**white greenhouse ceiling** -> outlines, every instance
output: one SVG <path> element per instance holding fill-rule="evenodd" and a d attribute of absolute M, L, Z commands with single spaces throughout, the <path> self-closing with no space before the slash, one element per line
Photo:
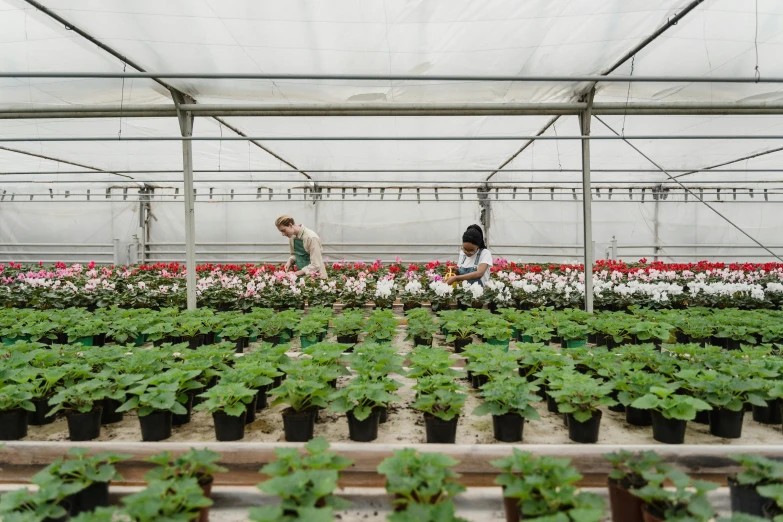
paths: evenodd
<path fill-rule="evenodd" d="M 357 75 L 564 76 L 585 75 L 727 77 L 783 77 L 783 3 L 773 0 L 704 0 L 632 57 L 628 54 L 691 4 L 693 0 L 601 0 L 583 3 L 565 0 L 411 0 L 277 1 L 239 0 L 158 1 L 96 0 L 0 0 L 0 71 L 112 73 L 146 71 L 164 73 Z M 244 141 L 197 141 L 193 145 L 196 182 L 220 186 L 219 180 L 306 180 L 292 165 L 317 181 L 350 182 L 376 178 L 402 184 L 434 179 L 434 172 L 384 172 L 404 169 L 481 170 L 447 175 L 448 182 L 480 183 L 502 165 L 492 182 L 573 181 L 581 179 L 581 154 L 579 141 L 538 141 L 517 155 L 530 135 L 579 135 L 577 116 L 561 116 L 551 127 L 552 115 L 492 116 L 235 116 L 195 118 L 194 137 L 237 136 L 236 129 L 249 136 L 286 137 L 355 136 L 520 136 L 520 141 L 272 141 L 255 144 Z M 88 180 L 111 185 L 181 179 L 182 155 L 180 141 L 124 141 L 120 138 L 180 136 L 176 117 L 0 119 L 0 139 L 34 137 L 111 137 L 118 141 L 88 142 L 0 142 L 0 168 L 6 182 Z M 171 78 L 162 82 L 194 98 L 198 104 L 345 104 L 564 103 L 578 101 L 592 85 L 587 82 L 272 80 Z M 617 133 L 666 136 L 711 135 L 715 140 L 637 140 L 633 144 L 665 169 L 697 170 L 780 148 L 782 140 L 731 139 L 727 136 L 783 135 L 783 115 L 612 115 L 594 117 L 591 132 L 599 136 Z M 0 107 L 37 108 L 72 106 L 172 106 L 171 92 L 151 78 L 0 78 Z M 597 85 L 595 103 L 783 103 L 783 83 L 683 83 L 605 82 Z M 668 178 L 625 142 L 595 140 L 591 157 L 594 181 L 665 182 Z M 691 174 L 687 180 L 775 181 L 780 155 L 773 153 L 731 164 L 732 171 Z M 80 171 L 94 174 L 31 175 L 31 173 Z"/>

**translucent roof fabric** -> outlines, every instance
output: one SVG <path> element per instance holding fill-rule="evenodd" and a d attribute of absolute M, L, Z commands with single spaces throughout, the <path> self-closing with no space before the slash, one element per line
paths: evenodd
<path fill-rule="evenodd" d="M 148 71 L 167 72 L 413 75 L 554 75 L 601 74 L 691 2 L 686 0 L 510 1 L 431 0 L 427 1 L 349 0 L 339 1 L 205 0 L 186 2 L 99 0 L 41 0 L 41 4 Z M 371 178 L 369 173 L 328 172 L 332 169 L 495 169 L 508 162 L 506 169 L 542 169 L 534 173 L 499 172 L 492 181 L 575 181 L 581 174 L 547 171 L 582 167 L 579 141 L 539 141 L 514 158 L 525 140 L 516 141 L 360 142 L 262 142 L 274 155 L 248 142 L 195 142 L 194 163 L 196 170 L 279 170 L 271 173 L 231 172 L 230 179 L 252 182 L 276 180 L 307 181 L 289 167 L 327 171 L 311 174 L 314 180 L 357 182 Z M 707 0 L 612 73 L 620 75 L 783 76 L 783 63 L 778 58 L 783 40 L 783 5 L 773 0 Z M 167 83 L 203 104 L 260 103 L 278 104 L 317 103 L 569 102 L 577 100 L 589 85 L 584 83 L 297 80 L 276 81 L 166 79 Z M 534 135 L 546 126 L 550 116 L 395 117 L 225 117 L 224 121 L 251 136 L 451 136 Z M 88 179 L 108 183 L 139 183 L 178 179 L 177 173 L 130 173 L 123 177 L 111 171 L 175 171 L 183 167 L 180 142 L 118 142 L 11 143 L 0 149 L 1 172 L 101 169 Z M 0 71 L 118 72 L 135 70 L 23 0 L 0 0 Z M 0 104 L 27 107 L 172 104 L 167 88 L 151 79 L 12 79 L 0 79 Z M 780 84 L 732 84 L 602 83 L 598 88 L 595 102 L 780 102 L 783 95 Z M 745 135 L 781 133 L 782 116 L 604 116 L 600 119 L 617 131 L 632 135 Z M 2 121 L 0 137 L 59 136 L 179 136 L 178 122 L 173 118 L 39 119 Z M 729 138 L 710 141 L 639 141 L 634 144 L 666 169 L 698 169 L 776 148 L 776 140 L 733 140 Z M 601 169 L 653 169 L 652 163 L 621 141 L 595 141 L 591 161 L 596 182 L 621 178 L 630 182 L 663 182 L 669 178 L 663 173 L 600 173 Z M 195 136 L 237 136 L 211 118 L 197 117 L 193 128 Z M 434 173 L 372 173 L 373 177 L 399 183 L 433 180 Z M 563 116 L 544 136 L 579 134 L 577 117 Z M 774 173 L 725 172 L 719 180 L 776 180 Z M 489 171 L 449 175 L 449 182 L 481 183 Z M 777 168 L 775 154 L 741 163 L 746 168 Z M 196 179 L 215 187 L 227 173 L 196 173 Z M 613 133 L 594 118 L 591 132 L 605 136 Z M 688 180 L 715 179 L 718 173 L 699 173 Z M 4 181 L 31 181 L 30 175 L 7 176 Z M 35 181 L 70 178 L 38 177 Z"/>

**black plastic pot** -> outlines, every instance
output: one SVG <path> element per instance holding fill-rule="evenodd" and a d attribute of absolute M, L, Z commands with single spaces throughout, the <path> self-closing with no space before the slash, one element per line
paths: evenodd
<path fill-rule="evenodd" d="M 358 334 L 354 334 L 352 335 L 337 336 L 336 339 L 337 343 L 342 344 L 346 344 L 355 345 L 358 341 Z"/>
<path fill-rule="evenodd" d="M 698 424 L 707 425 L 709 424 L 709 411 L 701 411 L 697 412 L 696 416 L 693 422 Z"/>
<path fill-rule="evenodd" d="M 204 345 L 204 334 L 198 334 L 188 337 L 183 337 L 183 342 L 188 342 L 188 348 L 192 349 L 196 349 Z"/>
<path fill-rule="evenodd" d="M 659 411 L 652 411 L 651 415 L 653 431 L 653 437 L 656 441 L 667 444 L 683 444 L 685 436 L 687 422 L 683 420 L 665 418 Z"/>
<path fill-rule="evenodd" d="M 514 413 L 509 413 L 502 415 L 492 415 L 493 423 L 494 438 L 501 442 L 513 443 L 522 441 L 524 424 L 524 417 Z"/>
<path fill-rule="evenodd" d="M 266 342 L 271 344 L 274 346 L 279 345 L 281 341 L 280 336 L 281 335 L 276 335 L 274 336 L 263 336 L 262 338 L 263 342 Z"/>
<path fill-rule="evenodd" d="M 282 412 L 284 428 L 285 438 L 287 442 L 306 442 L 312 439 L 314 429 L 315 417 L 317 410 L 314 408 L 301 412 L 295 412 L 292 408 L 288 408 Z"/>
<path fill-rule="evenodd" d="M 765 518 L 768 520 L 773 520 L 777 516 L 783 514 L 783 510 L 778 507 L 774 501 L 768 501 L 764 506 L 762 510 L 764 519 Z"/>
<path fill-rule="evenodd" d="M 714 409 L 709 412 L 709 421 L 710 433 L 715 436 L 725 438 L 740 438 L 742 433 L 742 428 L 745 410 L 733 411 L 725 409 Z"/>
<path fill-rule="evenodd" d="M 753 420 L 762 424 L 773 425 L 781 424 L 782 420 L 781 413 L 781 403 L 779 399 L 774 399 L 767 402 L 767 406 L 765 407 L 753 406 L 752 415 Z"/>
<path fill-rule="evenodd" d="M 551 395 L 547 394 L 546 397 L 547 407 L 547 411 L 551 413 L 558 413 L 559 411 L 557 403 L 555 399 Z"/>
<path fill-rule="evenodd" d="M 740 485 L 734 477 L 728 477 L 727 481 L 729 486 L 731 505 L 731 509 L 733 513 L 744 513 L 761 517 L 763 514 L 763 507 L 770 499 L 761 496 L 756 490 L 756 485 L 750 486 Z"/>
<path fill-rule="evenodd" d="M 473 375 L 472 378 L 472 384 L 474 388 L 478 389 L 482 386 L 487 383 L 489 379 L 487 375 Z"/>
<path fill-rule="evenodd" d="M 20 408 L 0 412 L 0 440 L 19 440 L 27 435 L 28 427 L 28 412 Z"/>
<path fill-rule="evenodd" d="M 51 408 L 48 404 L 48 398 L 40 398 L 38 399 L 33 399 L 32 401 L 35 407 L 35 412 L 28 412 L 28 424 L 36 426 L 51 424 L 55 420 L 56 416 L 48 416 L 46 415 Z"/>
<path fill-rule="evenodd" d="M 379 407 L 375 409 L 379 412 L 379 424 L 382 424 L 388 421 L 388 406 L 385 407 Z"/>
<path fill-rule="evenodd" d="M 446 421 L 429 414 L 424 415 L 425 420 L 426 438 L 426 443 L 455 443 L 457 427 L 459 416 L 455 416 L 452 420 Z"/>
<path fill-rule="evenodd" d="M 98 507 L 105 507 L 109 506 L 109 482 L 95 482 L 78 493 L 66 497 L 66 501 L 70 504 L 69 512 L 70 516 L 75 516 L 85 512 L 92 512 Z"/>
<path fill-rule="evenodd" d="M 262 386 L 258 391 L 256 397 L 256 411 L 264 409 L 268 407 L 267 392 L 270 386 Z"/>
<path fill-rule="evenodd" d="M 352 441 L 361 442 L 370 442 L 377 439 L 380 413 L 380 410 L 373 410 L 371 414 L 364 420 L 357 420 L 351 411 L 347 412 L 348 425 L 349 429 L 349 436 Z"/>
<path fill-rule="evenodd" d="M 161 441 L 170 438 L 172 431 L 172 411 L 155 411 L 145 416 L 139 416 L 142 437 L 142 441 L 149 442 Z"/>
<path fill-rule="evenodd" d="M 235 341 L 235 352 L 238 353 L 243 353 L 246 345 L 246 338 L 241 338 L 236 340 Z"/>
<path fill-rule="evenodd" d="M 417 346 L 431 346 L 432 344 L 432 338 L 427 338 L 418 336 L 414 336 L 414 345 Z"/>
<path fill-rule="evenodd" d="M 644 427 L 648 427 L 652 425 L 651 410 L 640 409 L 629 406 L 625 409 L 627 423 L 633 426 Z"/>
<path fill-rule="evenodd" d="M 472 343 L 472 339 L 469 338 L 465 339 L 460 339 L 458 338 L 454 340 L 454 353 L 460 353 L 464 351 L 465 346 Z"/>
<path fill-rule="evenodd" d="M 103 401 L 103 411 L 101 417 L 101 424 L 105 425 L 119 422 L 123 420 L 124 416 L 123 412 L 119 412 L 115 411 L 121 406 L 122 402 L 114 399 L 106 398 Z"/>
<path fill-rule="evenodd" d="M 105 346 L 107 339 L 107 334 L 105 333 L 101 333 L 96 335 L 93 337 L 93 346 L 97 347 L 101 347 Z"/>
<path fill-rule="evenodd" d="M 257 405 L 257 394 L 250 403 L 246 405 L 246 413 L 245 424 L 249 424 L 255 421 L 256 417 Z"/>
<path fill-rule="evenodd" d="M 598 440 L 602 411 L 597 410 L 590 419 L 585 422 L 578 422 L 571 413 L 566 414 L 569 434 L 569 439 L 575 442 L 584 443 L 596 443 Z"/>
<path fill-rule="evenodd" d="M 74 441 L 86 441 L 93 440 L 100 436 L 102 407 L 97 405 L 92 411 L 85 413 L 71 413 L 66 415 L 67 419 L 69 435 L 69 440 Z"/>
<path fill-rule="evenodd" d="M 246 418 L 247 411 L 238 416 L 232 416 L 228 415 L 224 412 L 213 412 L 213 416 L 216 438 L 219 441 L 234 441 L 243 439 L 245 430 Z"/>
<path fill-rule="evenodd" d="M 188 394 L 188 400 L 182 405 L 186 408 L 187 412 L 186 414 L 172 414 L 172 426 L 181 426 L 187 424 L 191 421 L 192 409 L 194 400 L 194 396 L 192 394 Z"/>

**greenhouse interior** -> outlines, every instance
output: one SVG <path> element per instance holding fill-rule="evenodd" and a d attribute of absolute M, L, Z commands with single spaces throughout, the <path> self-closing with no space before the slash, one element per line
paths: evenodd
<path fill-rule="evenodd" d="M 783 132 L 783 3 L 772 0 L 487 0 L 334 0 L 250 1 L 0 0 L 0 522 L 326 522 L 330 521 L 783 522 Z"/>

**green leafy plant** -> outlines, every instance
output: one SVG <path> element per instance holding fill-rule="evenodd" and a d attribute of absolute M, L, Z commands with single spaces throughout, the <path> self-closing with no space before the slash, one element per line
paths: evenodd
<path fill-rule="evenodd" d="M 52 485 L 57 486 L 66 497 L 78 493 L 94 483 L 107 483 L 113 480 L 123 480 L 113 464 L 128 459 L 132 456 L 128 455 L 104 452 L 89 456 L 87 448 L 71 448 L 67 454 L 67 459 L 61 456 L 31 478 L 31 482 L 43 488 Z"/>
<path fill-rule="evenodd" d="M 618 376 L 614 386 L 619 392 L 617 397 L 620 403 L 627 407 L 631 405 L 636 399 L 648 394 L 653 386 L 665 387 L 669 382 L 668 378 L 664 375 L 637 370 Z"/>
<path fill-rule="evenodd" d="M 202 449 L 191 448 L 190 450 L 176 457 L 168 450 L 148 458 L 144 461 L 158 465 L 145 475 L 145 480 L 149 481 L 158 480 L 167 480 L 177 478 L 195 478 L 203 486 L 212 482 L 215 474 L 228 471 L 228 469 L 217 464 L 220 458 L 219 454 L 206 448 Z"/>
<path fill-rule="evenodd" d="M 139 492 L 123 497 L 122 501 L 125 506 L 125 510 L 134 522 L 143 522 L 178 521 L 185 522 L 198 519 L 199 513 L 201 509 L 212 505 L 213 501 L 205 497 L 203 491 L 196 478 L 173 478 L 166 480 L 156 480 L 149 482 L 146 488 Z"/>
<path fill-rule="evenodd" d="M 455 377 L 461 374 L 456 370 L 452 369 L 453 362 L 449 353 L 442 349 L 419 346 L 410 353 L 410 369 L 407 375 L 412 378 L 416 378 L 429 376 L 437 374 Z"/>
<path fill-rule="evenodd" d="M 734 478 L 739 485 L 755 487 L 772 484 L 783 484 L 783 463 L 779 461 L 770 459 L 756 454 L 734 454 L 728 456 L 733 460 L 741 465 L 743 468 Z"/>
<path fill-rule="evenodd" d="M 448 501 L 460 493 L 464 492 L 466 488 L 456 481 L 461 476 L 452 469 L 460 462 L 441 453 L 433 453 L 421 452 L 411 448 L 393 451 L 393 456 L 387 458 L 378 465 L 378 473 L 386 476 L 386 491 L 393 496 L 393 505 L 403 507 L 414 504 L 435 505 Z"/>
<path fill-rule="evenodd" d="M 650 409 L 660 412 L 664 418 L 688 421 L 694 420 L 698 411 L 707 411 L 711 409 L 710 405 L 700 399 L 690 396 L 677 394 L 672 387 L 652 386 L 649 393 L 637 399 L 631 403 L 632 407 L 640 409 Z"/>
<path fill-rule="evenodd" d="M 539 412 L 530 404 L 542 400 L 532 391 L 536 388 L 530 386 L 524 378 L 514 376 L 510 378 L 491 380 L 481 387 L 481 395 L 483 402 L 473 410 L 472 414 L 480 416 L 489 414 L 499 416 L 507 414 L 515 414 L 530 420 L 540 420 Z"/>
<path fill-rule="evenodd" d="M 316 341 L 321 334 L 325 333 L 326 329 L 326 323 L 322 320 L 312 317 L 304 317 L 295 328 L 295 332 L 302 338 L 311 341 Z"/>
<path fill-rule="evenodd" d="M 38 522 L 44 520 L 54 520 L 61 519 L 67 516 L 66 510 L 60 504 L 67 494 L 63 489 L 61 482 L 52 482 L 43 487 L 39 487 L 37 491 L 33 492 L 26 488 L 10 491 L 0 496 L 0 518 L 5 522 Z"/>
<path fill-rule="evenodd" d="M 342 315 L 337 316 L 332 319 L 332 328 L 336 336 L 348 336 L 357 334 L 363 329 L 365 320 L 361 311 L 355 310 L 347 310 L 342 313 Z"/>
<path fill-rule="evenodd" d="M 661 479 L 665 478 L 673 487 L 664 487 L 664 480 L 650 480 L 648 484 L 640 488 L 630 490 L 633 494 L 645 501 L 654 514 L 665 520 L 696 522 L 710 522 L 716 514 L 705 494 L 717 488 L 719 484 L 697 480 L 693 480 L 685 473 L 677 469 L 669 469 Z"/>
<path fill-rule="evenodd" d="M 511 456 L 489 462 L 502 471 L 494 481 L 503 487 L 504 497 L 516 499 L 522 516 L 526 520 L 536 517 L 560 516 L 551 520 L 598 522 L 604 516 L 604 504 L 601 498 L 591 493 L 579 492 L 574 484 L 583 478 L 567 459 L 544 456 L 536 457 L 528 452 L 523 452 L 514 448 Z"/>
<path fill-rule="evenodd" d="M 281 385 L 268 391 L 268 395 L 276 397 L 270 406 L 276 406 L 280 404 L 287 404 L 296 412 L 302 412 L 314 407 L 328 407 L 329 388 L 327 384 L 301 376 L 289 376 Z"/>
<path fill-rule="evenodd" d="M 193 408 L 198 411 L 205 411 L 209 413 L 223 412 L 230 416 L 239 416 L 247 410 L 247 406 L 256 396 L 257 392 L 248 388 L 241 383 L 228 383 L 226 384 L 218 384 L 198 396 L 206 400 Z"/>
<path fill-rule="evenodd" d="M 716 409 L 724 409 L 732 411 L 740 411 L 744 408 L 744 404 L 748 402 L 754 405 L 763 407 L 767 406 L 763 392 L 759 393 L 759 387 L 758 381 L 739 378 L 735 375 L 730 375 L 712 371 L 701 372 L 700 381 L 696 383 L 700 398 Z"/>
<path fill-rule="evenodd" d="M 451 501 L 444 501 L 433 505 L 429 504 L 409 503 L 404 510 L 397 512 L 393 512 L 386 518 L 391 522 L 469 522 L 466 520 L 455 516 L 455 507 Z"/>
<path fill-rule="evenodd" d="M 438 374 L 427 377 L 422 377 L 413 388 L 418 392 L 416 400 L 412 403 L 411 407 L 426 414 L 448 421 L 460 415 L 467 396 L 464 392 L 464 388 L 447 375 Z"/>
<path fill-rule="evenodd" d="M 367 419 L 375 408 L 387 406 L 389 403 L 399 401 L 399 397 L 389 392 L 384 382 L 357 376 L 349 381 L 347 385 L 333 392 L 330 398 L 331 403 L 328 409 L 338 412 L 350 412 L 359 421 Z"/>
<path fill-rule="evenodd" d="M 183 415 L 188 413 L 184 405 L 188 399 L 187 392 L 201 387 L 200 383 L 194 379 L 201 373 L 197 370 L 188 371 L 176 369 L 170 369 L 160 374 L 149 377 L 141 381 L 135 386 L 127 390 L 128 399 L 116 411 L 121 412 L 137 409 L 140 417 L 147 416 L 156 411 L 170 411 L 174 414 Z"/>
<path fill-rule="evenodd" d="M 563 373 L 560 388 L 556 390 L 550 388 L 549 395 L 555 399 L 559 412 L 571 414 L 577 422 L 584 422 L 591 419 L 600 406 L 612 406 L 618 402 L 611 398 L 612 387 L 611 383 L 600 383 L 591 377 L 572 372 L 570 373 Z"/>
<path fill-rule="evenodd" d="M 511 325 L 508 321 L 497 316 L 491 315 L 486 317 L 481 318 L 478 323 L 478 331 L 485 339 L 490 340 L 505 341 L 511 339 Z"/>
<path fill-rule="evenodd" d="M 86 413 L 90 412 L 105 398 L 106 394 L 107 383 L 104 378 L 97 378 L 87 379 L 74 383 L 58 387 L 56 394 L 47 402 L 52 408 L 47 415 L 52 416 L 61 410 L 67 413 Z"/>
<path fill-rule="evenodd" d="M 377 342 L 380 341 L 386 342 L 391 341 L 396 333 L 397 326 L 397 322 L 391 310 L 374 310 L 368 318 L 363 328 L 368 338 Z"/>
<path fill-rule="evenodd" d="M 662 457 L 653 451 L 646 451 L 635 453 L 624 450 L 603 455 L 612 466 L 612 470 L 609 475 L 609 479 L 615 482 L 624 489 L 640 488 L 646 485 L 651 480 L 661 481 L 670 467 L 664 464 Z"/>
<path fill-rule="evenodd" d="M 29 383 L 12 383 L 0 387 L 0 411 L 9 411 L 18 409 L 22 409 L 30 411 L 35 411 L 35 407 L 31 400 L 33 399 L 33 394 Z"/>
<path fill-rule="evenodd" d="M 353 461 L 329 451 L 329 444 L 324 438 L 320 437 L 309 441 L 304 447 L 306 454 L 302 455 L 297 448 L 275 448 L 277 460 L 266 465 L 261 469 L 261 473 L 271 477 L 257 486 L 264 493 L 281 497 L 280 506 L 270 506 L 258 508 L 250 508 L 250 519 L 257 522 L 298 521 L 317 521 L 332 520 L 334 510 L 346 509 L 351 503 L 334 495 L 341 470 L 351 465 Z"/>

